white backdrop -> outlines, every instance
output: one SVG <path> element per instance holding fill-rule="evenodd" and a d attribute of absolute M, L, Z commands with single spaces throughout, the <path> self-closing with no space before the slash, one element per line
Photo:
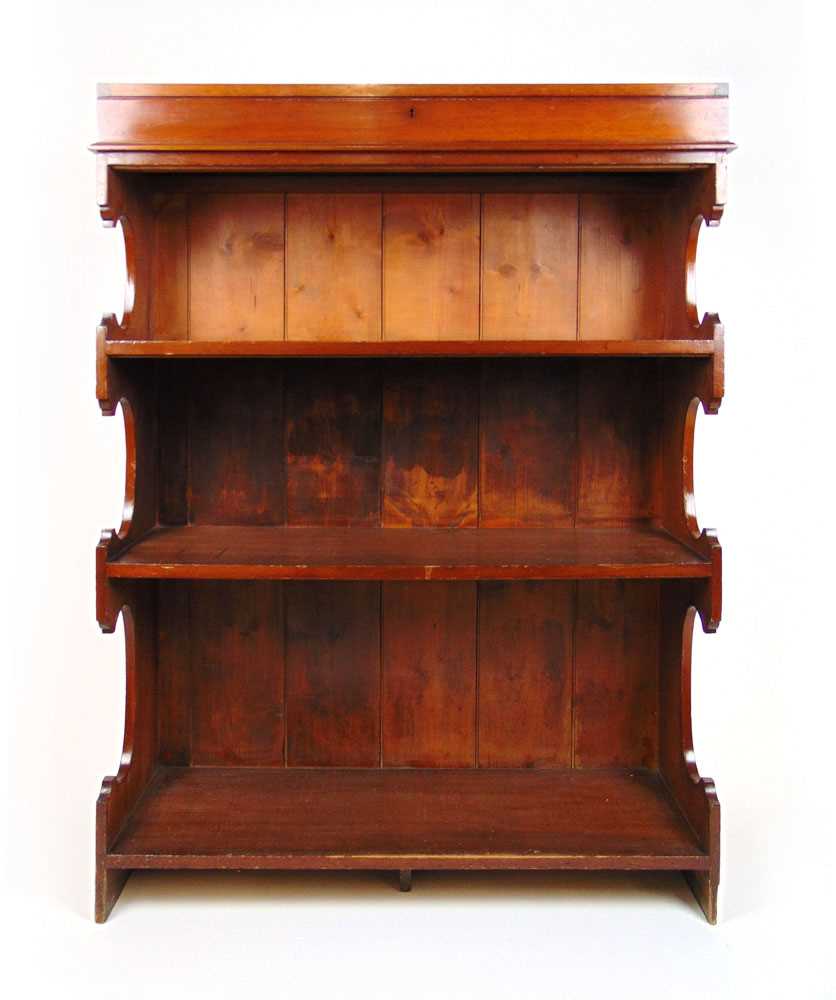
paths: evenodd
<path fill-rule="evenodd" d="M 802 5 L 767 2 L 444 2 L 143 0 L 48 3 L 30 0 L 26 13 L 4 19 L 4 179 L 2 260 L 4 318 L 2 369 L 3 626 L 5 881 L 0 937 L 8 949 L 2 974 L 14 997 L 41 987 L 64 997 L 223 996 L 246 993 L 349 997 L 707 996 L 834 995 L 824 967 L 832 934 L 834 820 L 829 739 L 836 688 L 828 618 L 833 590 L 831 399 L 833 395 L 832 232 L 833 111 L 818 77 L 827 72 L 825 5 L 807 5 L 807 46 L 803 46 Z M 698 265 L 700 308 L 719 311 L 727 330 L 727 398 L 718 417 L 700 417 L 697 434 L 697 499 L 701 525 L 718 528 L 725 553 L 725 616 L 718 635 L 695 638 L 695 745 L 701 772 L 715 777 L 724 813 L 721 924 L 710 929 L 678 878 L 564 874 L 423 875 L 407 897 L 377 874 L 135 875 L 106 926 L 92 924 L 94 802 L 102 776 L 115 770 L 121 743 L 124 689 L 122 640 L 100 635 L 94 622 L 93 550 L 100 528 L 118 526 L 125 466 L 121 418 L 101 419 L 94 397 L 94 328 L 102 312 L 119 311 L 123 287 L 119 233 L 101 229 L 94 200 L 95 82 L 660 82 L 717 80 L 731 83 L 732 136 L 741 148 L 731 158 L 729 205 L 721 228 L 703 234 Z"/>

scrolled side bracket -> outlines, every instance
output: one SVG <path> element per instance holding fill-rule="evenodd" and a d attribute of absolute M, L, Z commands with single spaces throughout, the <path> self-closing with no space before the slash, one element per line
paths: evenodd
<path fill-rule="evenodd" d="M 154 773 L 157 757 L 156 660 L 155 645 L 155 590 L 126 581 L 119 581 L 118 585 L 109 584 L 102 595 L 102 603 L 98 611 L 100 626 L 106 631 L 113 631 L 121 614 L 124 623 L 126 676 L 125 721 L 122 750 L 117 774 L 104 778 L 96 807 L 96 880 L 95 915 L 98 922 L 105 920 L 121 891 L 130 872 L 108 866 L 108 855 L 123 829 L 127 820 Z"/>
<path fill-rule="evenodd" d="M 672 581 L 663 590 L 660 678 L 660 772 L 672 796 L 693 830 L 702 848 L 708 856 L 708 868 L 703 871 L 686 871 L 685 875 L 708 920 L 715 924 L 717 919 L 717 900 L 720 872 L 720 807 L 713 779 L 700 776 L 696 761 L 693 742 L 691 716 L 692 654 L 693 632 L 697 611 L 691 601 L 692 596 L 686 581 Z"/>

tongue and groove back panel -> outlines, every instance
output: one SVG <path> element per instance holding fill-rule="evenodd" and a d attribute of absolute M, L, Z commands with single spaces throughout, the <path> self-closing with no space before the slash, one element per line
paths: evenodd
<path fill-rule="evenodd" d="M 177 695 L 166 700 L 162 750 L 164 763 L 217 765 L 510 767 L 647 766 L 655 765 L 659 585 L 651 582 L 481 582 L 454 583 L 268 582 L 159 583 L 159 614 L 176 618 L 161 630 L 159 666 L 163 683 Z M 630 522 L 659 514 L 660 404 L 666 362 L 516 359 L 510 360 L 238 361 L 233 368 L 214 361 L 159 366 L 160 439 L 169 443 L 161 459 L 161 519 L 164 523 L 486 528 Z"/>
<path fill-rule="evenodd" d="M 587 359 L 241 360 L 233 366 L 214 360 L 162 365 L 157 371 L 159 436 L 159 522 L 168 524 L 490 527 L 542 527 L 592 523 L 603 526 L 663 516 L 663 397 L 683 363 L 673 360 Z M 682 420 L 691 397 L 668 390 Z"/>
<path fill-rule="evenodd" d="M 158 180 L 150 222 L 153 272 L 149 330 L 134 330 L 132 336 L 171 340 L 269 340 L 312 341 L 653 339 L 673 335 L 674 297 L 680 293 L 688 231 L 670 219 L 667 195 L 677 182 L 664 175 L 623 175 L 615 179 L 583 176 L 500 182 L 479 176 L 449 181 L 451 192 L 422 180 L 380 183 L 384 190 L 367 190 L 373 181 L 344 180 L 345 190 L 280 190 L 301 186 L 298 178 L 276 178 L 273 191 L 255 190 L 266 182 L 234 178 L 207 192 L 199 177 L 168 194 L 166 180 Z"/>
<path fill-rule="evenodd" d="M 159 619 L 158 680 L 167 697 L 160 700 L 160 762 L 175 765 L 389 767 L 655 767 L 658 753 L 659 593 L 667 584 L 659 581 L 308 582 L 171 581 L 156 583 Z"/>
<path fill-rule="evenodd" d="M 717 315 L 697 315 L 694 282 L 698 232 L 719 221 L 725 198 L 728 104 L 724 85 L 545 87 L 223 87 L 115 85 L 99 89 L 98 196 L 103 220 L 124 230 L 128 295 L 122 319 L 106 315 L 97 331 L 97 397 L 104 413 L 125 412 L 127 462 L 125 519 L 97 548 L 97 618 L 107 632 L 123 617 L 126 643 L 125 739 L 118 772 L 104 781 L 97 806 L 96 919 L 105 920 L 131 871 L 138 868 L 394 868 L 406 888 L 412 867 L 682 869 L 710 921 L 715 921 L 719 872 L 719 808 L 713 783 L 696 772 L 690 726 L 691 633 L 697 610 L 707 632 L 720 621 L 721 552 L 714 533 L 699 530 L 693 511 L 693 439 L 697 405 L 715 413 L 723 393 L 723 330 Z"/>

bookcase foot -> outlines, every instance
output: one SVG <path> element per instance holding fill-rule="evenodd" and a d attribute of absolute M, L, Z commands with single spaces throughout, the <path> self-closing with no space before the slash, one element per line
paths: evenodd
<path fill-rule="evenodd" d="M 130 870 L 118 869 L 109 869 L 100 864 L 97 868 L 95 902 L 95 919 L 97 923 L 104 923 L 110 914 L 123 889 L 126 882 L 131 873 Z"/>
<path fill-rule="evenodd" d="M 684 876 L 696 899 L 710 924 L 716 925 L 717 920 L 718 881 L 712 872 L 684 871 Z"/>
<path fill-rule="evenodd" d="M 399 870 L 399 888 L 401 892 L 409 892 L 412 888 L 412 870 L 410 869 Z"/>

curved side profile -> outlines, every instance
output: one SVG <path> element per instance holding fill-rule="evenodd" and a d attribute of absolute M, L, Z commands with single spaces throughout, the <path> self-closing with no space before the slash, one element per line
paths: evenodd
<path fill-rule="evenodd" d="M 720 807 L 713 780 L 700 776 L 694 756 L 691 720 L 691 669 L 693 629 L 696 613 L 687 587 L 678 582 L 672 582 L 662 590 L 662 628 L 660 658 L 660 772 L 672 795 L 709 857 L 710 865 L 706 872 L 689 871 L 685 875 L 708 920 L 716 924 L 720 863 Z"/>
<path fill-rule="evenodd" d="M 126 651 L 126 693 L 124 742 L 117 774 L 104 778 L 96 807 L 96 878 L 95 915 L 98 922 L 106 920 L 130 872 L 107 868 L 107 855 L 152 776 L 157 755 L 156 658 L 154 643 L 154 618 L 153 595 L 149 588 L 124 585 L 107 589 L 105 606 L 99 609 L 99 623 L 104 632 L 113 632 L 120 613 L 123 619 Z"/>

